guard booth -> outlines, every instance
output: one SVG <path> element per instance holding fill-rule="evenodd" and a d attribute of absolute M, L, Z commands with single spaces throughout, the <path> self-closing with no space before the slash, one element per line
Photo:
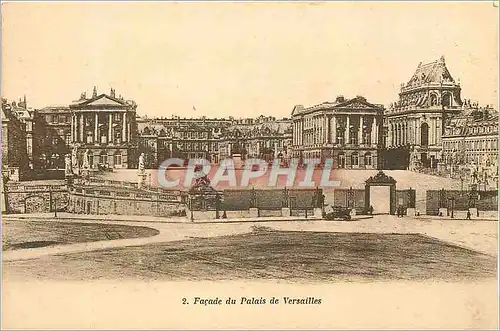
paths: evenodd
<path fill-rule="evenodd" d="M 389 214 L 394 215 L 396 211 L 396 180 L 390 176 L 386 175 L 383 171 L 379 171 L 376 175 L 369 178 L 365 181 L 365 207 L 367 211 L 372 205 L 374 214 Z"/>

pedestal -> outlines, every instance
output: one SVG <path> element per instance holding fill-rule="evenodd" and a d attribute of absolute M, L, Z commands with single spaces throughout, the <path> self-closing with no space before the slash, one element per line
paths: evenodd
<path fill-rule="evenodd" d="M 290 208 L 282 208 L 281 211 L 281 216 L 284 217 L 289 217 L 291 216 L 291 212 Z"/>
<path fill-rule="evenodd" d="M 439 208 L 438 213 L 438 215 L 447 216 L 448 216 L 448 209 L 446 208 Z"/>
<path fill-rule="evenodd" d="M 416 209 L 414 208 L 407 208 L 407 216 L 416 216 Z"/>
<path fill-rule="evenodd" d="M 249 215 L 251 218 L 255 218 L 259 217 L 259 213 L 258 208 L 250 208 L 249 211 Z"/>
<path fill-rule="evenodd" d="M 314 217 L 320 219 L 324 218 L 323 217 L 323 212 L 322 208 L 314 208 Z"/>

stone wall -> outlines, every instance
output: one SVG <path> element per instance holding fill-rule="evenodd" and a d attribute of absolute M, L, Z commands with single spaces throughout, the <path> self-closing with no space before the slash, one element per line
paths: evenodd
<path fill-rule="evenodd" d="M 65 211 L 68 205 L 69 197 L 67 187 L 64 183 L 64 181 L 57 181 L 57 182 L 49 184 L 34 182 L 9 182 L 4 185 L 4 194 L 6 209 L 5 213 L 44 213 L 51 212 L 55 210 L 60 211 Z"/>
<path fill-rule="evenodd" d="M 172 191 L 171 194 L 145 191 L 131 188 L 125 188 L 117 186 L 74 186 L 70 192 L 68 211 L 73 213 L 103 215 L 109 214 L 120 215 L 141 215 L 167 217 L 172 216 L 184 209 L 184 205 L 180 191 Z"/>

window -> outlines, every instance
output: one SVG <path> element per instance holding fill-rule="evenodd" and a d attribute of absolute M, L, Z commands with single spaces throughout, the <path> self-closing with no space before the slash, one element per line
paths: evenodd
<path fill-rule="evenodd" d="M 93 143 L 93 133 L 90 131 L 88 131 L 87 134 L 87 138 L 86 142 L 89 143 Z"/>
<path fill-rule="evenodd" d="M 354 166 L 358 166 L 359 164 L 359 160 L 358 155 L 357 153 L 353 153 L 351 156 L 351 165 Z"/>
<path fill-rule="evenodd" d="M 368 166 L 372 166 L 372 157 L 370 153 L 366 153 L 365 156 L 365 165 Z"/>
<path fill-rule="evenodd" d="M 118 165 L 121 166 L 122 164 L 122 158 L 121 154 L 118 154 L 114 155 L 114 165 Z"/>
<path fill-rule="evenodd" d="M 106 164 L 108 163 L 108 159 L 106 154 L 101 154 L 100 159 L 100 163 L 102 164 Z"/>

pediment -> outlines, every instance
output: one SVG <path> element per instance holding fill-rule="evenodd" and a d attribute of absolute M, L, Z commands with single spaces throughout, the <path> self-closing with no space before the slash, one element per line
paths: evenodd
<path fill-rule="evenodd" d="M 114 100 L 109 97 L 105 95 L 102 95 L 102 96 L 95 98 L 97 99 L 89 100 L 91 101 L 85 104 L 85 105 L 90 106 L 124 106 L 125 104 L 116 100 Z"/>
<path fill-rule="evenodd" d="M 380 107 L 376 105 L 370 103 L 364 100 L 359 98 L 355 98 L 340 104 L 336 105 L 336 108 L 340 108 L 359 109 L 379 109 Z"/>
<path fill-rule="evenodd" d="M 130 106 L 124 101 L 114 98 L 105 94 L 100 95 L 95 97 L 91 99 L 78 102 L 70 106 L 70 108 L 77 108 L 86 107 L 93 108 L 91 107 L 101 108 L 105 107 L 114 108 L 121 108 Z"/>

